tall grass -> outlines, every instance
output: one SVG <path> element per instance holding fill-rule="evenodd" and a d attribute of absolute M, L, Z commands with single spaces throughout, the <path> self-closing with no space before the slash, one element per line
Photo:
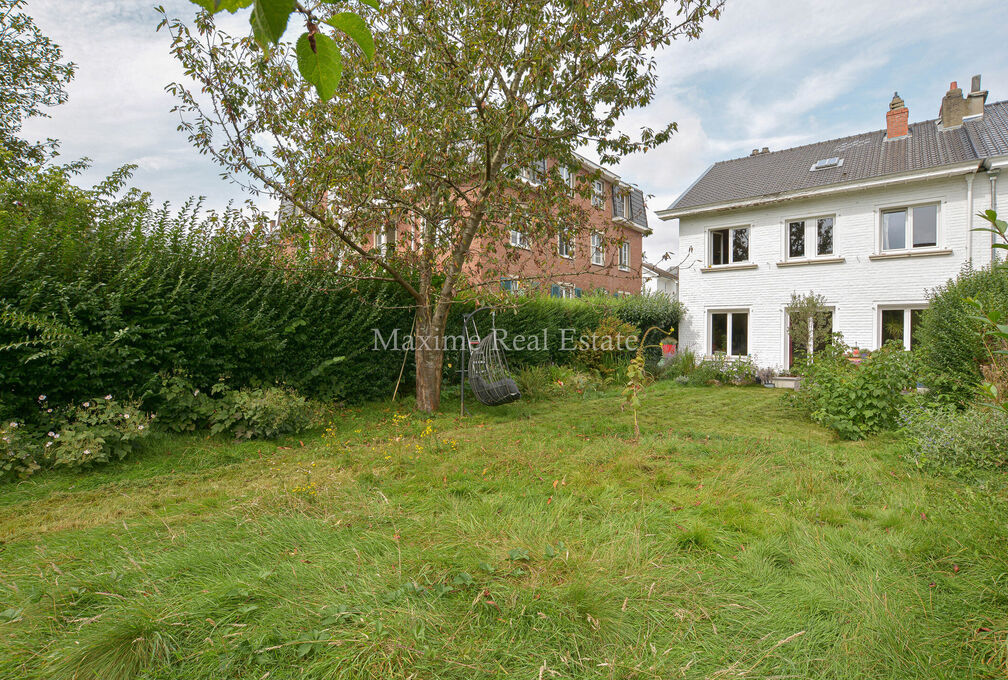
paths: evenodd
<path fill-rule="evenodd" d="M 51 473 L 0 490 L 0 609 L 20 612 L 10 621 L 0 616 L 0 677 L 303 678 L 645 677 L 998 678 L 1008 671 L 1008 597 L 1001 586 L 1008 568 L 1007 499 L 1003 478 L 993 475 L 973 484 L 923 475 L 901 460 L 896 441 L 884 438 L 849 444 L 802 420 L 772 391 L 727 388 L 683 390 L 663 381 L 652 386 L 640 413 L 642 440 L 631 443 L 631 421 L 615 391 L 584 399 L 570 393 L 493 410 L 471 405 L 472 416 L 460 422 L 451 413 L 428 419 L 380 405 L 342 411 L 326 431 L 287 442 L 226 444 L 194 438 L 161 438 L 136 464 L 120 463 L 85 477 Z"/>

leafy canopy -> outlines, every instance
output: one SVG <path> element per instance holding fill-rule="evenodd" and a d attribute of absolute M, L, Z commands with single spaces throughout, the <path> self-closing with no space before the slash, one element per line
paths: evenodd
<path fill-rule="evenodd" d="M 327 102 L 333 95 L 342 75 L 341 55 L 334 41 L 319 30 L 319 20 L 315 13 L 296 0 L 190 0 L 213 15 L 223 10 L 232 13 L 251 7 L 250 20 L 253 36 L 257 45 L 268 56 L 272 47 L 278 43 L 286 31 L 292 14 L 301 14 L 306 22 L 306 30 L 297 41 L 297 66 L 303 78 L 314 86 L 320 98 Z M 346 11 L 327 17 L 324 22 L 350 37 L 370 60 L 374 57 L 374 41 L 366 22 L 357 13 Z M 374 9 L 379 9 L 378 0 L 360 0 Z M 320 7 L 333 3 L 326 1 Z"/>
<path fill-rule="evenodd" d="M 57 143 L 53 140 L 42 143 L 31 143 L 20 138 L 21 127 L 25 119 L 46 116 L 45 108 L 64 103 L 67 99 L 66 87 L 75 72 L 75 64 L 62 61 L 63 55 L 61 49 L 39 30 L 30 16 L 21 11 L 25 4 L 25 0 L 0 0 L 0 179 L 21 173 L 26 165 L 43 163 L 54 150 Z"/>

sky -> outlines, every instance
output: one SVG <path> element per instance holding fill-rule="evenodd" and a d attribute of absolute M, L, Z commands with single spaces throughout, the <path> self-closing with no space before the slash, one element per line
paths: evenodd
<path fill-rule="evenodd" d="M 1008 53 L 994 31 L 1008 23 L 1008 3 L 1001 0 L 834 0 L 728 0 L 721 20 L 709 22 L 699 40 L 675 42 L 658 55 L 658 93 L 650 105 L 626 117 L 624 130 L 647 125 L 657 129 L 675 120 L 679 129 L 670 142 L 646 154 L 627 157 L 614 170 L 647 194 L 653 235 L 645 240 L 646 259 L 677 264 L 678 224 L 658 220 L 653 211 L 667 207 L 713 162 L 746 155 L 754 148 L 780 149 L 885 127 L 884 116 L 894 91 L 898 91 L 910 110 L 910 122 L 934 118 L 951 80 L 968 90 L 971 76 L 981 74 L 991 102 L 1008 98 Z M 206 206 L 217 208 L 248 198 L 239 187 L 221 179 L 219 168 L 191 147 L 171 110 L 175 100 L 163 88 L 183 75 L 169 53 L 169 35 L 154 32 L 159 19 L 150 0 L 29 0 L 26 8 L 44 32 L 62 46 L 67 58 L 79 64 L 77 75 L 69 88 L 69 103 L 51 110 L 51 118 L 28 121 L 23 130 L 29 138 L 59 138 L 64 160 L 89 157 L 94 167 L 83 179 L 96 181 L 124 163 L 138 164 L 133 184 L 151 192 L 155 201 L 179 205 L 192 196 L 206 196 Z M 186 0 L 162 0 L 170 16 L 192 17 L 196 8 Z M 226 28 L 243 31 L 248 12 L 232 18 Z M 270 209 L 273 203 L 260 197 L 259 206 Z"/>

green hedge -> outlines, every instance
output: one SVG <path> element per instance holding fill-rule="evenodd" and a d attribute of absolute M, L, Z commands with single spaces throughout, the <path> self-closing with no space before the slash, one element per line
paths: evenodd
<path fill-rule="evenodd" d="M 989 267 L 977 270 L 966 267 L 955 280 L 951 280 L 933 292 L 929 308 L 922 318 L 915 350 L 920 362 L 922 379 L 936 396 L 961 404 L 975 400 L 977 387 L 981 379 L 980 367 L 986 357 L 979 335 L 980 324 L 973 318 L 978 312 L 966 302 L 969 297 L 983 302 L 987 309 L 1008 313 L 1008 269 Z"/>
<path fill-rule="evenodd" d="M 24 185 L 4 187 L 0 196 L 0 296 L 3 318 L 0 328 L 0 361 L 1 409 L 25 416 L 41 393 L 52 403 L 70 402 L 103 393 L 143 398 L 162 384 L 159 374 L 181 371 L 204 390 L 224 376 L 233 388 L 283 382 L 307 396 L 355 402 L 390 396 L 405 358 L 404 389 L 412 386 L 412 354 L 374 351 L 374 328 L 388 338 L 395 329 L 407 336 L 413 323 L 409 299 L 394 285 L 373 282 L 348 284 L 320 266 L 275 264 L 276 246 L 248 236 L 248 228 L 233 213 L 200 222 L 192 205 L 177 215 L 150 208 L 145 197 L 135 192 L 116 199 L 122 177 L 90 192 L 75 188 L 64 174 L 52 170 Z M 639 327 L 678 325 L 681 307 L 664 297 L 592 298 L 577 300 L 514 298 L 514 307 L 497 312 L 497 325 L 511 334 L 547 332 L 551 348 L 509 355 L 513 366 L 572 362 L 576 353 L 559 351 L 560 328 L 591 331 L 608 312 Z M 453 307 L 448 333 L 461 333 L 461 318 L 474 304 L 461 302 Z M 482 330 L 489 329 L 489 314 L 477 317 Z"/>

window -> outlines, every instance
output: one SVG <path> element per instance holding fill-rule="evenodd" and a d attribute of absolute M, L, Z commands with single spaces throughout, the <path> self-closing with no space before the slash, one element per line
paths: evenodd
<path fill-rule="evenodd" d="M 627 240 L 621 243 L 619 251 L 619 268 L 625 271 L 629 271 L 630 267 L 630 244 Z"/>
<path fill-rule="evenodd" d="M 570 259 L 574 257 L 574 242 L 569 230 L 561 230 L 558 234 L 558 254 L 562 257 Z"/>
<path fill-rule="evenodd" d="M 787 254 L 788 259 L 797 259 L 833 255 L 833 244 L 834 216 L 822 217 L 788 221 L 787 237 L 788 239 Z M 814 251 L 809 247 L 812 243 L 816 244 Z"/>
<path fill-rule="evenodd" d="M 630 211 L 630 197 L 628 192 L 614 184 L 613 187 L 613 194 L 612 198 L 613 204 L 613 218 L 629 219 Z"/>
<path fill-rule="evenodd" d="M 880 313 L 880 346 L 893 342 L 902 344 L 905 350 L 911 350 L 915 348 L 918 342 L 920 320 L 925 308 L 921 307 L 911 307 L 909 308 L 881 308 Z"/>
<path fill-rule="evenodd" d="M 604 246 L 602 234 L 597 233 L 593 233 L 591 236 L 591 264 L 600 266 L 604 265 Z"/>
<path fill-rule="evenodd" d="M 908 249 L 908 243 L 910 248 L 924 248 L 937 246 L 938 238 L 938 204 L 928 204 L 913 207 L 882 211 L 882 250 L 887 251 Z"/>
<path fill-rule="evenodd" d="M 810 171 L 816 171 L 836 167 L 843 165 L 843 160 L 837 156 L 819 160 L 810 168 Z"/>
<path fill-rule="evenodd" d="M 524 233 L 516 230 L 510 230 L 510 245 L 516 247 L 528 249 L 529 247 L 527 237 Z"/>
<path fill-rule="evenodd" d="M 788 366 L 793 367 L 797 358 L 813 356 L 833 343 L 833 310 L 829 309 L 821 316 L 815 315 L 807 319 L 808 327 L 807 333 L 808 343 L 807 347 L 796 346 L 792 332 L 792 328 L 796 322 L 793 314 L 788 313 L 787 322 L 788 352 Z"/>
<path fill-rule="evenodd" d="M 576 180 L 576 173 L 566 166 L 560 166 L 559 171 L 562 181 L 571 188 L 575 188 Z"/>
<path fill-rule="evenodd" d="M 539 185 L 543 173 L 545 169 L 545 162 L 539 161 L 531 166 L 523 167 L 520 172 L 520 178 L 532 185 Z"/>
<path fill-rule="evenodd" d="M 392 249 L 396 240 L 396 228 L 390 228 L 386 230 L 379 230 L 374 232 L 374 245 L 383 255 L 387 255 Z"/>
<path fill-rule="evenodd" d="M 724 354 L 730 356 L 748 356 L 748 312 L 713 312 L 710 317 L 711 337 L 710 354 Z"/>
<path fill-rule="evenodd" d="M 710 240 L 711 254 L 710 261 L 713 266 L 747 262 L 749 258 L 749 227 L 744 227 L 719 229 L 710 231 Z"/>
<path fill-rule="evenodd" d="M 605 207 L 605 183 L 601 180 L 595 180 L 593 184 L 592 201 L 592 205 L 597 208 L 602 209 Z"/>
<path fill-rule="evenodd" d="M 559 284 L 553 284 L 551 287 L 551 296 L 553 297 L 569 299 L 570 298 L 579 298 L 582 296 L 582 292 L 580 288 L 576 288 L 573 284 L 561 283 Z"/>

